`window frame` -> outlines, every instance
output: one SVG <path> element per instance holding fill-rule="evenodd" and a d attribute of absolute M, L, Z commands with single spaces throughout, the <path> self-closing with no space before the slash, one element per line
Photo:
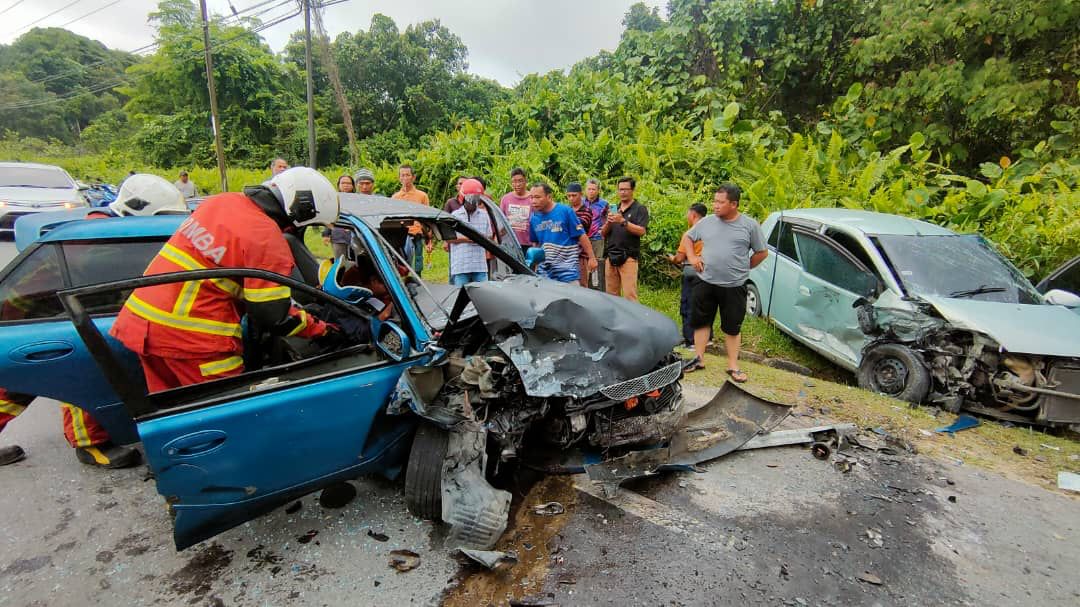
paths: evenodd
<path fill-rule="evenodd" d="M 0 277 L 0 284 L 4 283 L 26 263 L 34 255 L 42 249 L 49 248 L 56 257 L 58 265 L 61 284 L 59 288 L 54 290 L 54 294 L 62 290 L 70 287 L 69 279 L 65 261 L 58 242 L 44 242 L 27 248 L 8 264 L 6 271 Z M 8 320 L 0 318 L 0 327 L 35 323 L 54 322 L 66 319 L 62 306 L 58 314 L 46 317 L 15 319 Z"/>
<path fill-rule="evenodd" d="M 796 238 L 796 244 L 798 248 L 798 240 L 797 236 L 801 235 L 815 240 L 834 251 L 842 258 L 854 265 L 857 269 L 870 277 L 874 282 L 873 293 L 859 293 L 810 271 L 804 263 L 800 263 L 802 271 L 831 286 L 862 297 L 866 297 L 881 291 L 882 287 L 882 282 L 875 272 L 866 267 L 866 265 L 837 242 L 824 234 L 797 226 L 793 226 L 793 234 Z"/>

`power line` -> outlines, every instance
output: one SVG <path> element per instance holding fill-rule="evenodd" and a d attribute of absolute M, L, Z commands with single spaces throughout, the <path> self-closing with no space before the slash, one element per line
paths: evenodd
<path fill-rule="evenodd" d="M 54 11 L 16 30 L 14 33 L 19 33 L 43 21 L 48 18 L 61 12 L 83 1 L 84 0 L 73 0 L 73 1 Z"/>
<path fill-rule="evenodd" d="M 243 19 L 256 18 L 284 5 L 291 4 L 293 0 L 265 0 L 256 4 L 240 10 L 233 15 L 224 17 L 220 22 L 224 23 L 235 18 L 238 22 Z M 44 83 L 77 74 L 89 68 L 99 66 L 112 61 L 112 57 L 81 65 L 68 71 L 29 81 L 30 84 Z M 159 45 L 157 41 L 127 52 L 131 54 L 136 54 L 155 51 Z M 240 15 L 275 2 L 279 2 L 274 6 L 241 19 Z M 97 10 L 107 8 L 110 4 Z M 116 0 L 113 5 L 121 0 Z"/>
<path fill-rule="evenodd" d="M 121 2 L 123 0 L 114 0 L 107 4 L 91 11 L 81 16 L 64 23 L 56 27 L 64 28 L 83 19 Z"/>
<path fill-rule="evenodd" d="M 95 85 L 87 89 L 67 94 L 63 96 L 40 100 L 22 102 L 0 107 L 0 111 L 24 109 L 49 105 L 62 102 L 82 96 L 100 93 L 113 88 L 130 83 L 123 76 L 102 84 Z M 222 41 L 212 44 L 211 52 L 228 46 L 235 43 L 247 35 L 256 34 L 298 16 L 302 12 L 299 8 L 290 13 L 285 13 L 276 17 L 249 30 L 244 30 Z M 192 58 L 204 52 L 201 48 L 192 50 Z M 291 4 L 291 0 L 287 0 L 279 5 Z M 180 60 L 185 60 L 189 57 L 181 57 Z"/>
<path fill-rule="evenodd" d="M 26 0 L 16 0 L 13 4 L 9 5 L 6 9 L 0 10 L 0 15 L 2 15 L 24 2 Z"/>

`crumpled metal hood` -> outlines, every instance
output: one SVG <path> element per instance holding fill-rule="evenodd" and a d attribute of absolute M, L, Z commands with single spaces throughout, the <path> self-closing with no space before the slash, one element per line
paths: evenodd
<path fill-rule="evenodd" d="M 560 396 L 591 397 L 602 387 L 641 376 L 651 371 L 682 340 L 679 330 L 673 321 L 659 312 L 628 300 L 585 288 L 533 276 L 517 275 L 503 280 L 467 284 L 464 289 L 489 333 L 496 339 L 496 344 L 510 359 L 521 375 L 527 394 L 536 397 Z"/>
<path fill-rule="evenodd" d="M 1004 303 L 961 299 L 927 295 L 919 295 L 922 299 L 934 306 L 943 317 L 957 327 L 983 333 L 991 337 L 1008 352 L 1061 357 L 1080 357 L 1080 316 L 1061 306 Z"/>

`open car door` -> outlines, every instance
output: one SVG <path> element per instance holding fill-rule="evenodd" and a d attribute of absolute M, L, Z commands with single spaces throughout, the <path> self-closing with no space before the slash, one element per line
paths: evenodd
<path fill-rule="evenodd" d="M 247 339 L 246 360 L 265 360 L 265 365 L 234 377 L 148 394 L 141 379 L 131 377 L 120 360 L 131 354 L 91 320 L 86 302 L 103 295 L 151 285 L 204 280 L 238 280 L 249 276 L 269 280 L 310 297 L 325 315 L 335 314 L 340 323 L 371 323 L 368 313 L 307 285 L 270 272 L 244 269 L 213 269 L 157 275 L 62 291 L 60 297 L 85 345 L 135 421 L 159 490 L 174 515 L 174 538 L 177 549 L 183 549 L 262 514 L 281 503 L 339 481 L 376 471 L 392 479 L 400 470 L 408 449 L 414 421 L 411 416 L 387 416 L 386 404 L 405 367 L 421 362 L 425 356 L 412 350 L 410 336 L 390 319 L 378 324 L 377 333 L 368 343 L 349 343 L 333 351 L 321 351 L 305 339 L 276 338 L 259 354 Z"/>

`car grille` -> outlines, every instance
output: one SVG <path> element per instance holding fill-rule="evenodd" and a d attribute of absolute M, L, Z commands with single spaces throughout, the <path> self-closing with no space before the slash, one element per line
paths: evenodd
<path fill-rule="evenodd" d="M 602 388 L 600 392 L 606 397 L 617 402 L 621 402 L 633 397 L 657 390 L 671 384 L 679 378 L 682 370 L 682 361 L 678 361 L 656 370 L 646 375 Z"/>
<path fill-rule="evenodd" d="M 1075 424 L 1080 423 L 1080 401 L 1060 396 L 1046 395 L 1043 401 L 1043 418 L 1050 422 Z M 1053 363 L 1047 377 L 1049 385 L 1055 385 L 1054 390 L 1075 394 L 1080 393 L 1080 363 L 1067 361 Z"/>

